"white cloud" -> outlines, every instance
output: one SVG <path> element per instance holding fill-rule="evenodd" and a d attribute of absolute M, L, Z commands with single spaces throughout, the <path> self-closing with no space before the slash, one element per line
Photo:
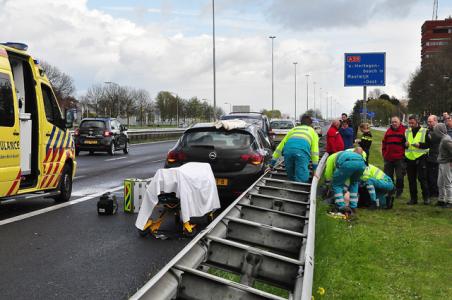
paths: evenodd
<path fill-rule="evenodd" d="M 276 33 L 275 48 L 275 106 L 292 115 L 293 109 L 293 62 L 298 61 L 298 107 L 305 107 L 305 79 L 303 75 L 310 72 L 312 81 L 317 81 L 317 98 L 320 87 L 342 101 L 344 109 L 350 109 L 352 104 L 363 93 L 358 89 L 343 88 L 343 53 L 349 51 L 387 51 L 387 87 L 382 89 L 397 96 L 404 96 L 403 85 L 419 63 L 421 18 L 374 17 L 358 27 L 344 27 L 344 18 L 327 20 L 344 11 L 335 4 L 325 10 L 325 2 L 313 1 L 300 12 L 296 1 L 284 1 L 287 5 L 281 5 L 268 22 L 265 18 L 267 0 L 253 0 L 256 11 L 254 15 L 237 7 L 235 18 L 230 4 L 218 7 L 217 24 L 224 34 L 217 35 L 217 103 L 225 108 L 224 101 L 236 104 L 251 104 L 254 110 L 271 106 L 271 43 L 267 35 Z M 24 0 L 0 1 L 0 25 L 2 29 L 2 38 L 6 41 L 21 41 L 29 44 L 30 53 L 55 65 L 75 78 L 78 90 L 82 92 L 92 84 L 110 81 L 147 89 L 154 95 L 161 90 L 173 91 L 184 97 L 196 96 L 212 100 L 212 42 L 210 25 L 205 5 L 199 7 L 199 17 L 184 26 L 183 19 L 171 24 L 171 30 L 158 23 L 139 24 L 123 18 L 115 18 L 104 11 L 87 8 L 87 0 L 75 0 L 66 2 L 54 0 L 28 1 Z M 136 12 L 146 11 L 161 14 L 184 13 L 197 14 L 195 10 L 180 10 L 166 1 L 162 7 L 151 9 L 147 8 L 117 7 L 118 11 L 132 9 Z M 377 16 L 387 14 L 388 0 L 378 0 L 379 5 L 365 10 L 367 15 Z M 314 18 L 332 23 L 330 28 L 311 30 L 297 30 L 314 26 Z M 390 5 L 394 11 L 409 9 L 414 1 L 406 0 Z M 206 27 L 206 31 L 189 35 L 185 32 L 197 21 Z M 341 0 L 342 4 L 354 2 L 354 11 L 344 13 L 352 18 L 358 13 L 359 1 Z M 293 29 L 287 31 L 273 22 L 281 23 Z M 288 22 L 296 22 L 290 25 L 282 19 L 285 12 Z M 231 30 L 224 33 L 226 27 Z"/>

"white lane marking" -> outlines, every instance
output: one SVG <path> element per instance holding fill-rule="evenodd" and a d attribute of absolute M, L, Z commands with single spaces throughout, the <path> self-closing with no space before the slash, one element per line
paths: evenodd
<path fill-rule="evenodd" d="M 123 186 L 119 186 L 114 188 L 93 194 L 86 196 L 82 198 L 70 201 L 49 207 L 38 210 L 18 216 L 7 219 L 0 221 L 0 226 L 8 224 L 29 218 L 52 211 L 72 205 L 86 201 L 98 197 L 107 192 L 114 192 L 123 189 Z"/>
<path fill-rule="evenodd" d="M 127 157 L 124 156 L 122 157 L 120 157 L 103 160 L 106 161 L 112 161 L 124 159 Z"/>
<path fill-rule="evenodd" d="M 86 175 L 82 175 L 74 177 L 74 180 L 79 179 L 86 177 Z"/>
<path fill-rule="evenodd" d="M 137 143 L 131 144 L 129 145 L 130 147 L 142 145 L 152 144 L 167 143 L 171 142 L 175 142 L 178 140 L 176 139 L 177 140 L 173 140 L 157 141 L 153 142 Z"/>

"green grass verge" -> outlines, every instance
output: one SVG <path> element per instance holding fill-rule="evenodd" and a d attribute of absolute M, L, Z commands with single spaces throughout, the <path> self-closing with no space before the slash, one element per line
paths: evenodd
<path fill-rule="evenodd" d="M 314 298 L 331 299 L 452 299 L 452 210 L 423 205 L 409 206 L 405 204 L 408 200 L 408 184 L 405 177 L 405 191 L 401 198 L 396 199 L 393 210 L 371 211 L 359 208 L 357 219 L 349 223 L 326 216 L 327 206 L 319 202 L 317 213 L 315 259 L 315 269 L 313 291 Z M 369 162 L 383 169 L 383 163 L 380 150 L 383 132 L 373 131 L 373 141 Z M 326 292 L 322 297 L 317 291 L 321 286 Z"/>
<path fill-rule="evenodd" d="M 253 287 L 262 291 L 285 298 L 289 299 L 289 293 L 287 290 L 267 284 L 263 282 L 255 280 Z M 212 267 L 208 269 L 208 273 L 228 280 L 239 283 L 240 281 L 240 275 L 234 273 L 228 272 L 218 269 Z"/>

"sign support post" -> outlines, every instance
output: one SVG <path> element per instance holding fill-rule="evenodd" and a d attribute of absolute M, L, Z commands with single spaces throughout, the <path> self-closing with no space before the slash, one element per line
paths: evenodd
<path fill-rule="evenodd" d="M 363 86 L 363 119 L 364 123 L 367 123 L 367 100 L 366 102 L 367 98 L 367 86 Z"/>

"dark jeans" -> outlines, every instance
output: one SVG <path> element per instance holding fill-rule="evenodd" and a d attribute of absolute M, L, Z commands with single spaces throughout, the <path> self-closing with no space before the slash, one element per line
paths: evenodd
<path fill-rule="evenodd" d="M 427 200 L 429 196 L 429 192 L 427 174 L 427 163 L 425 155 L 415 160 L 406 160 L 407 166 L 407 172 L 409 184 L 410 192 L 410 199 L 417 202 L 418 198 L 417 197 L 417 180 L 419 181 L 421 188 L 423 199 Z"/>
<path fill-rule="evenodd" d="M 438 163 L 434 162 L 427 161 L 427 167 L 429 194 L 430 197 L 438 197 L 438 185 L 437 183 L 438 179 L 439 167 Z"/>
<path fill-rule="evenodd" d="M 385 161 L 384 164 L 384 170 L 385 174 L 389 176 L 395 183 L 397 194 L 401 194 L 403 192 L 404 186 L 404 177 L 406 173 L 406 167 L 404 159 L 399 159 L 401 160 L 391 161 Z M 394 180 L 394 174 L 396 178 L 395 182 Z"/>

